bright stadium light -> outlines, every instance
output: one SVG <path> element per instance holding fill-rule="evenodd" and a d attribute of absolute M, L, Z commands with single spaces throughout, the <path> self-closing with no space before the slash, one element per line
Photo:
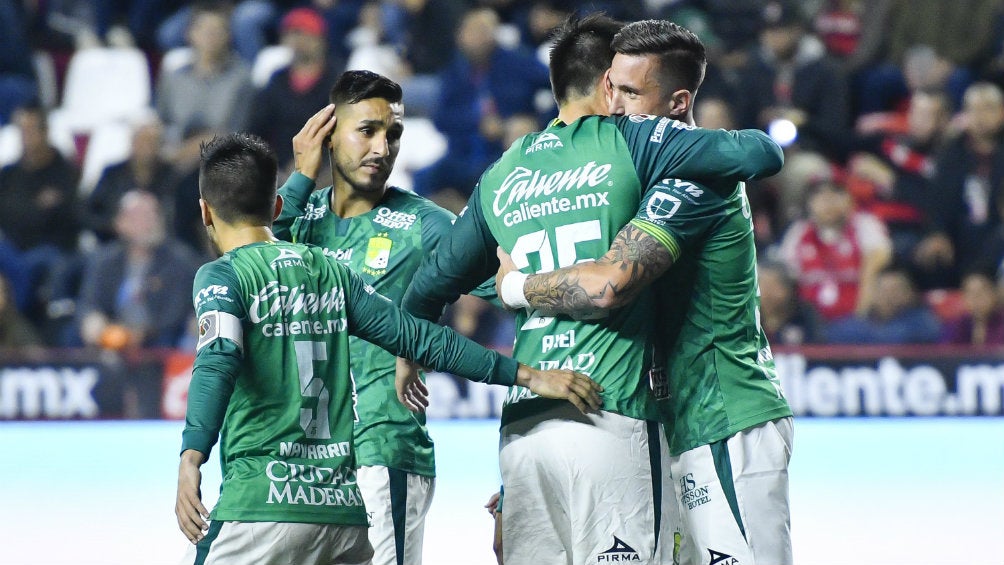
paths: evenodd
<path fill-rule="evenodd" d="M 782 147 L 787 147 L 797 140 L 798 132 L 796 125 L 792 121 L 785 119 L 778 119 L 771 122 L 768 127 L 768 133 L 771 138 Z"/>

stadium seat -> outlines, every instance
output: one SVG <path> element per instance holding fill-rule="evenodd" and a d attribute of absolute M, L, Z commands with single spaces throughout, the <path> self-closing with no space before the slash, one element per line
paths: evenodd
<path fill-rule="evenodd" d="M 291 63 L 293 55 L 292 49 L 286 46 L 280 45 L 270 45 L 262 48 L 258 53 L 255 59 L 252 69 L 252 80 L 255 86 L 260 88 L 266 85 L 273 74 Z"/>
<path fill-rule="evenodd" d="M 97 47 L 78 50 L 71 58 L 68 67 L 61 106 L 58 110 L 60 117 L 74 133 L 88 133 L 100 125 L 117 120 L 130 121 L 142 115 L 149 108 L 151 100 L 151 83 L 149 63 L 141 50 L 134 48 L 114 48 Z"/>
<path fill-rule="evenodd" d="M 81 176 L 79 188 L 82 196 L 86 196 L 92 191 L 106 166 L 126 160 L 131 154 L 133 128 L 128 124 L 121 122 L 109 122 L 94 129 L 90 137 L 82 163 Z"/>

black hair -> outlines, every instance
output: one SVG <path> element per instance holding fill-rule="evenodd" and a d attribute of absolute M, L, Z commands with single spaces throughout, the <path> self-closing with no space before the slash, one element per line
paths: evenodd
<path fill-rule="evenodd" d="M 616 53 L 626 55 L 656 55 L 660 62 L 660 82 L 667 93 L 684 88 L 695 95 L 703 80 L 707 61 L 705 46 L 693 32 L 670 21 L 649 19 L 630 23 L 624 26 L 613 39 L 612 47 Z"/>
<path fill-rule="evenodd" d="M 329 97 L 330 102 L 336 104 L 354 104 L 366 99 L 381 98 L 391 103 L 396 103 L 402 101 L 402 90 L 399 84 L 384 76 L 370 71 L 360 70 L 350 70 L 342 73 L 336 81 L 331 90 Z"/>
<path fill-rule="evenodd" d="M 611 46 L 611 41 L 624 24 L 599 12 L 580 18 L 573 14 L 554 30 L 551 36 L 553 43 L 550 53 L 550 78 L 554 97 L 559 105 L 573 97 L 589 95 L 600 79 L 609 67 L 615 53 Z"/>
<path fill-rule="evenodd" d="M 272 222 L 276 197 L 277 158 L 270 146 L 260 137 L 247 133 L 232 133 L 201 143 L 201 160 L 199 176 L 200 195 L 209 204 L 222 220 L 230 224 L 241 223 L 270 226 Z"/>

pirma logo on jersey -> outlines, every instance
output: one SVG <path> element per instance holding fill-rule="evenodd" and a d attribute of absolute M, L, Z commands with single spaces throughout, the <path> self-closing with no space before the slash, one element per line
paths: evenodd
<path fill-rule="evenodd" d="M 304 263 L 301 255 L 290 249 L 286 248 L 280 247 L 278 256 L 273 259 L 270 264 L 273 269 L 285 268 L 298 266 L 303 267 Z"/>
<path fill-rule="evenodd" d="M 613 538 L 613 545 L 607 550 L 602 552 L 597 555 L 597 563 L 614 563 L 641 562 L 640 557 L 636 550 L 615 536 Z"/>
<path fill-rule="evenodd" d="M 556 134 L 549 132 L 542 132 L 535 140 L 525 151 L 525 155 L 545 149 L 551 149 L 562 148 L 563 144 L 560 139 Z"/>
<path fill-rule="evenodd" d="M 495 192 L 493 210 L 496 216 L 502 216 L 507 208 L 515 204 L 536 198 L 566 191 L 578 190 L 584 186 L 594 188 L 607 181 L 612 165 L 608 164 L 597 165 L 595 161 L 591 161 L 577 168 L 549 173 L 518 166 L 506 176 L 501 185 Z"/>
<path fill-rule="evenodd" d="M 710 556 L 709 561 L 709 565 L 740 565 L 739 560 L 730 555 L 707 548 Z"/>

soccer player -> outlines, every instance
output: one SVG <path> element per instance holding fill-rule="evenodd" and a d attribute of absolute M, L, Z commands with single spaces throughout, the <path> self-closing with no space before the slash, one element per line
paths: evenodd
<path fill-rule="evenodd" d="M 421 260 L 452 227 L 454 215 L 418 195 L 386 184 L 400 149 L 403 121 L 402 90 L 397 83 L 370 71 L 352 70 L 341 74 L 330 91 L 330 105 L 313 115 L 293 139 L 295 171 L 279 191 L 285 204 L 274 226 L 278 238 L 317 245 L 333 258 L 355 271 L 364 281 L 393 302 L 398 304 Z M 358 394 L 357 412 L 359 417 L 354 434 L 358 482 L 370 516 L 369 538 L 375 549 L 374 565 L 421 565 L 425 517 L 435 489 L 434 447 L 426 428 L 424 413 L 413 413 L 398 402 L 394 385 L 395 356 L 362 338 L 351 337 L 351 367 Z M 326 147 L 331 151 L 333 185 L 313 193 Z"/>
<path fill-rule="evenodd" d="M 598 387 L 584 376 L 567 371 L 537 371 L 482 347 L 444 327 L 407 315 L 318 247 L 277 241 L 269 228 L 282 206 L 276 195 L 276 158 L 265 142 L 247 134 L 231 134 L 203 145 L 200 171 L 201 213 L 209 237 L 223 257 L 203 266 L 195 276 L 194 299 L 200 330 L 183 435 L 176 508 L 179 527 L 194 545 L 189 556 L 197 564 L 343 564 L 370 563 L 373 551 L 367 537 L 367 516 L 356 482 L 353 440 L 355 392 L 349 367 L 349 334 L 356 335 L 424 365 L 488 383 L 527 384 L 545 396 L 567 399 L 584 411 L 599 407 Z M 223 483 L 210 524 L 200 496 L 200 468 L 219 437 Z"/>
<path fill-rule="evenodd" d="M 652 185 L 640 202 L 636 216 L 621 230 L 607 253 L 597 261 L 529 275 L 514 270 L 522 265 L 504 260 L 499 275 L 504 303 L 587 319 L 629 307 L 634 299 L 647 300 L 644 288 L 654 287 L 657 317 L 656 333 L 666 351 L 668 384 L 665 390 L 671 469 L 681 513 L 683 534 L 679 564 L 718 562 L 791 564 L 787 469 L 793 441 L 792 413 L 779 385 L 769 344 L 759 322 L 759 295 L 756 274 L 756 255 L 750 209 L 743 184 L 725 177 L 688 181 L 670 176 Z M 651 20 L 626 25 L 614 39 L 615 55 L 609 75 L 614 91 L 646 91 L 649 97 L 627 96 L 623 108 L 629 112 L 660 112 L 669 109 L 692 124 L 692 102 L 703 74 L 704 47 L 696 36 L 670 22 Z"/>
<path fill-rule="evenodd" d="M 603 78 L 613 55 L 609 43 L 621 24 L 598 14 L 579 19 L 571 18 L 558 30 L 551 53 L 551 81 L 560 116 L 548 129 L 517 140 L 483 176 L 450 235 L 421 266 L 403 301 L 406 309 L 428 319 L 437 318 L 443 306 L 495 272 L 499 264 L 494 252 L 499 245 L 531 274 L 602 257 L 618 229 L 631 218 L 645 189 L 665 178 L 729 178 L 733 183 L 758 175 L 774 174 L 781 166 L 781 150 L 760 131 L 737 132 L 698 130 L 667 118 L 651 116 L 597 117 L 607 109 Z M 511 388 L 503 408 L 499 463 L 505 492 L 502 534 L 506 562 L 587 563 L 616 560 L 650 562 L 655 556 L 661 513 L 659 507 L 662 479 L 658 415 L 647 386 L 653 365 L 651 299 L 648 295 L 598 321 L 582 322 L 537 312 L 517 311 L 515 357 L 538 367 L 567 367 L 590 375 L 604 387 L 604 407 L 598 414 L 577 415 L 520 387 Z"/>

